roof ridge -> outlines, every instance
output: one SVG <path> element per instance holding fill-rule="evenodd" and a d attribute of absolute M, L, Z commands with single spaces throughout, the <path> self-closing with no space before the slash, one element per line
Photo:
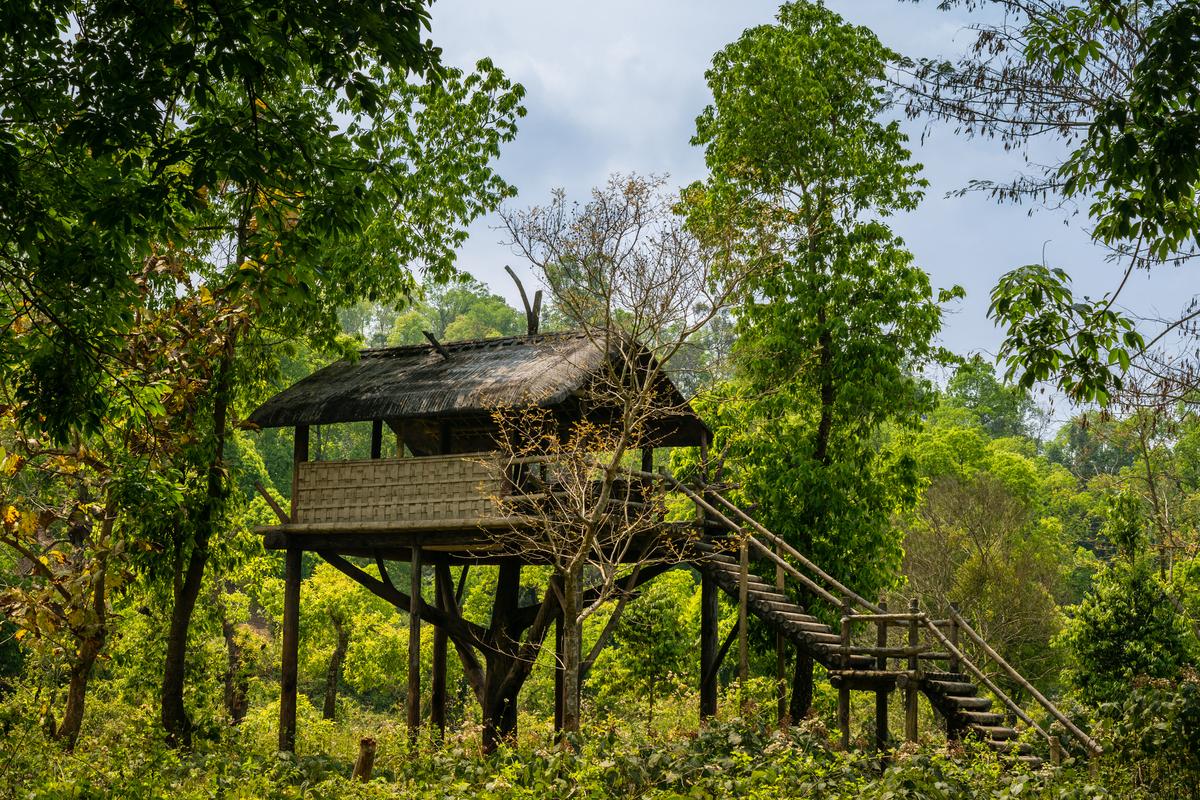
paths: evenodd
<path fill-rule="evenodd" d="M 474 349 L 484 347 L 513 345 L 527 342 L 534 343 L 548 339 L 557 339 L 580 338 L 587 335 L 584 331 L 573 330 L 530 334 L 525 334 L 446 342 L 441 343 L 444 348 L 450 351 Z M 404 355 L 422 352 L 433 352 L 433 345 L 427 343 L 373 348 L 364 348 L 360 350 L 360 357 L 384 357 L 392 355 Z"/>

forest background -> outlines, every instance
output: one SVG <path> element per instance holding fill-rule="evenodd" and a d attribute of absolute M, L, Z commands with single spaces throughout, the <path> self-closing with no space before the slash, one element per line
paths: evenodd
<path fill-rule="evenodd" d="M 776 796 L 1195 796 L 1200 748 L 1200 421 L 1196 415 L 1194 301 L 1169 320 L 1134 320 L 1116 302 L 1122 287 L 1096 299 L 1073 295 L 1068 275 L 1043 264 L 1015 268 L 993 290 L 990 315 L 1006 334 L 1000 362 L 946 348 L 937 335 L 957 287 L 935 288 L 886 223 L 896 212 L 920 210 L 924 186 L 895 118 L 903 113 L 953 121 L 962 136 L 992 136 L 1013 147 L 1034 136 L 1061 136 L 1069 156 L 1011 184 L 982 184 L 1004 203 L 1054 196 L 1086 202 L 1092 233 L 1130 273 L 1188 265 L 1197 240 L 1199 12 L 1193 3 L 1095 1 L 1064 9 L 1051 2 L 1003 2 L 1004 25 L 980 24 L 978 46 L 957 63 L 907 60 L 818 4 L 793 3 L 716 54 L 706 77 L 713 99 L 695 121 L 708 175 L 678 192 L 657 176 L 618 175 L 563 210 L 577 214 L 662 194 L 718 266 L 748 278 L 737 302 L 714 316 L 668 366 L 710 426 L 740 498 L 798 547 L 866 596 L 921 597 L 933 613 L 955 604 L 1010 663 L 1095 729 L 1107 752 L 1095 763 L 1030 773 L 930 734 L 888 764 L 834 746 L 824 729 L 835 700 L 819 674 L 790 700 L 797 726 L 776 725 L 773 639 L 752 625 L 750 683 L 723 667 L 721 717 L 701 728 L 697 712 L 699 581 L 687 568 L 662 574 L 631 601 L 584 683 L 585 729 L 564 747 L 551 739 L 553 661 L 542 652 L 521 699 L 521 737 L 495 756 L 478 752 L 478 710 L 451 658 L 450 741 L 409 743 L 398 725 L 408 661 L 405 616 L 313 557 L 303 567 L 300 757 L 275 754 L 283 566 L 251 530 L 275 519 L 257 484 L 282 503 L 291 487 L 292 446 L 284 431 L 251 431 L 239 423 L 260 401 L 334 359 L 376 347 L 521 334 L 527 320 L 455 261 L 470 222 L 498 208 L 516 228 L 511 187 L 492 167 L 522 118 L 523 90 L 487 59 L 468 72 L 441 65 L 423 5 L 354 3 L 305 10 L 267 1 L 236 10 L 164 2 L 145 15 L 107 3 L 5 9 L 2 23 L 0 266 L 5 308 L 0 436 L 1 790 L 15 796 Z M 578 284 L 521 264 L 550 289 L 542 330 L 575 328 Z M 314 459 L 366 457 L 370 426 L 315 427 Z M 483 621 L 496 576 L 479 568 L 463 586 L 465 614 Z M 347 780 L 359 736 L 380 741 L 376 781 L 363 785 Z M 1047 384 L 1077 412 L 1055 425 L 1030 392 Z M 661 466 L 686 472 L 695 454 L 660 454 Z M 523 591 L 534 595 L 549 575 L 527 569 Z M 856 710 L 856 739 L 870 740 L 866 709 Z M 608 612 L 587 622 L 585 644 L 599 636 Z"/>

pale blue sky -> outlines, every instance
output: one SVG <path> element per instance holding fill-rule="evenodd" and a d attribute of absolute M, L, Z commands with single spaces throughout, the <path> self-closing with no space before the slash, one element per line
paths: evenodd
<path fill-rule="evenodd" d="M 703 74 L 714 53 L 750 26 L 772 21 L 777 2 L 700 0 L 609 0 L 603 3 L 538 0 L 481 3 L 464 0 L 440 0 L 433 7 L 433 36 L 449 63 L 466 67 L 485 54 L 526 87 L 528 115 L 498 164 L 500 172 L 521 191 L 512 203 L 521 207 L 545 201 L 556 186 L 580 198 L 614 171 L 669 173 L 674 184 L 683 185 L 704 175 L 703 153 L 689 144 L 695 117 L 710 99 Z M 1084 220 L 1061 210 L 1000 206 L 984 197 L 946 198 L 946 193 L 977 177 L 1006 178 L 1022 170 L 1024 154 L 1006 153 L 997 142 L 960 139 L 944 126 L 935 126 L 921 143 L 922 122 L 906 123 L 915 157 L 931 184 L 924 202 L 916 211 L 891 221 L 937 286 L 962 284 L 968 296 L 951 307 L 941 341 L 955 352 L 995 352 L 1001 336 L 986 317 L 989 291 L 1002 273 L 1019 265 L 1043 261 L 1069 270 L 1080 290 L 1098 294 L 1116 285 L 1116 270 L 1090 242 L 1081 226 Z M 888 47 L 911 56 L 955 56 L 972 42 L 965 11 L 941 12 L 931 0 L 916 4 L 894 0 L 831 0 L 826 4 L 852 22 L 871 27 Z M 494 217 L 475 224 L 459 264 L 515 303 L 517 293 L 502 268 L 507 263 L 526 275 L 520 260 L 501 244 Z M 1172 315 L 1195 293 L 1182 272 L 1161 270 L 1152 281 L 1137 275 L 1123 294 L 1127 305 L 1144 314 Z M 1053 150 L 1030 156 L 1050 161 Z"/>

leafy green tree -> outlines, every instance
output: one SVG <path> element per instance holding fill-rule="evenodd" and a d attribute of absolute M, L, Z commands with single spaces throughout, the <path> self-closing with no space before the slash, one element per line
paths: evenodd
<path fill-rule="evenodd" d="M 605 696 L 610 706 L 615 706 L 626 692 L 633 691 L 645 699 L 647 711 L 646 728 L 652 728 L 656 701 L 679 690 L 682 676 L 690 677 L 694 670 L 694 643 L 698 635 L 698 587 L 690 571 L 672 570 L 646 585 L 636 599 L 628 603 L 614 632 L 611 646 L 599 655 L 592 675 L 604 675 L 593 680 L 598 692 Z"/>
<path fill-rule="evenodd" d="M 425 344 L 424 330 L 433 333 L 439 340 L 453 341 L 515 335 L 526 331 L 526 321 L 523 314 L 514 309 L 500 296 L 490 292 L 484 284 L 465 275 L 460 279 L 444 284 L 435 284 L 425 290 L 423 299 L 396 317 L 387 339 L 389 345 Z"/>
<path fill-rule="evenodd" d="M 946 405 L 967 409 L 977 416 L 984 430 L 992 437 L 1033 436 L 1038 432 L 1033 429 L 1038 425 L 1038 410 L 1028 392 L 1015 387 L 1006 386 L 996 378 L 993 366 L 977 353 L 959 365 L 946 387 Z"/>
<path fill-rule="evenodd" d="M 1171 678 L 1190 661 L 1186 628 L 1166 596 L 1149 560 L 1140 558 L 1132 562 L 1120 559 L 1098 576 L 1094 591 L 1075 609 L 1061 637 L 1069 655 L 1068 678 L 1087 702 L 1096 705 L 1125 697 L 1135 677 Z"/>
<path fill-rule="evenodd" d="M 131 378 L 108 387 L 99 377 L 124 375 L 126 337 L 145 318 L 190 303 L 201 310 L 208 337 L 172 351 L 164 342 L 163 358 L 185 359 L 204 393 L 169 417 L 178 439 L 187 443 L 169 476 L 178 488 L 175 504 L 143 509 L 159 559 L 146 559 L 155 577 L 171 589 L 161 709 L 164 727 L 178 740 L 187 741 L 191 725 L 182 699 L 188 631 L 216 529 L 222 526 L 229 486 L 223 455 L 239 401 L 261 389 L 279 338 L 302 338 L 332 346 L 339 330 L 336 311 L 366 298 L 394 302 L 412 293 L 411 263 L 421 263 L 432 276 L 447 276 L 468 222 L 512 192 L 488 167 L 502 143 L 513 137 L 522 92 L 486 61 L 472 75 L 438 65 L 438 51 L 420 37 L 429 20 L 424 4 L 347 2 L 317 6 L 279 2 L 240 6 L 159 2 L 135 6 L 97 2 L 5 7 L 1 27 L 0 171 L 8 188 L 0 213 L 0 253 L 6 317 L 23 320 L 0 335 L 5 376 L 21 416 L 62 441 L 74 429 L 95 430 L 117 394 L 130 395 Z"/>
<path fill-rule="evenodd" d="M 934 294 L 927 277 L 881 219 L 916 206 L 923 186 L 897 123 L 880 121 L 890 107 L 883 68 L 894 57 L 869 30 L 849 25 L 820 4 L 788 3 L 780 9 L 776 24 L 752 28 L 716 55 L 706 76 L 715 101 L 698 117 L 695 143 L 704 146 L 710 178 L 688 190 L 690 220 L 730 265 L 748 269 L 747 295 L 739 311 L 735 353 L 740 379 L 707 409 L 716 429 L 716 442 L 746 499 L 759 505 L 764 522 L 862 593 L 872 595 L 895 580 L 900 557 L 900 542 L 889 520 L 890 511 L 915 500 L 916 477 L 910 457 L 878 447 L 884 425 L 915 423 L 933 395 L 917 374 L 941 353 L 931 343 L 941 324 L 940 303 L 955 293 Z M 811 685 L 811 665 L 798 662 L 793 717 L 804 714 Z"/>
<path fill-rule="evenodd" d="M 1089 0 L 1067 4 L 1046 0 L 949 0 L 942 7 L 965 6 L 985 14 L 991 7 L 1001 12 L 1002 22 L 984 16 L 975 26 L 978 39 L 956 64 L 929 58 L 913 64 L 909 112 L 951 121 L 965 135 L 1002 139 L 1006 147 L 1023 147 L 1036 137 L 1058 137 L 1067 146 L 1065 158 L 1006 184 L 980 180 L 971 184 L 1002 200 L 1044 199 L 1048 194 L 1087 203 L 1092 236 L 1126 267 L 1120 285 L 1098 298 L 1078 297 L 1065 271 L 1041 265 L 1023 266 L 1004 276 L 993 292 L 991 314 L 1007 331 L 1000 356 L 1024 387 L 1049 379 L 1074 400 L 1108 403 L 1131 365 L 1163 377 L 1171 394 L 1195 387 L 1193 363 L 1161 359 L 1149 352 L 1155 343 L 1175 334 L 1191 335 L 1187 324 L 1196 317 L 1195 302 L 1186 302 L 1178 315 L 1146 337 L 1133 317 L 1117 309 L 1116 303 L 1132 271 L 1193 259 L 1200 231 L 1197 194 L 1200 189 L 1200 147 L 1196 136 L 1200 90 L 1200 12 L 1194 3 L 1165 0 Z"/>
<path fill-rule="evenodd" d="M 1069 579 L 1079 558 L 1067 528 L 1057 514 L 1055 485 L 1065 481 L 1072 492 L 1076 485 L 1061 467 L 1037 458 L 1019 439 L 992 439 L 977 418 L 947 399 L 920 431 L 904 436 L 901 446 L 914 456 L 925 488 L 918 506 L 900 517 L 904 532 L 904 569 L 909 589 L 922 598 L 933 614 L 945 614 L 948 606 L 955 605 L 1002 655 L 1033 681 L 1056 677 L 1060 655 L 1049 646 L 1062 625 L 1058 606 L 1070 593 Z M 1006 689 L 1018 695 L 1022 688 L 1013 685 Z"/>

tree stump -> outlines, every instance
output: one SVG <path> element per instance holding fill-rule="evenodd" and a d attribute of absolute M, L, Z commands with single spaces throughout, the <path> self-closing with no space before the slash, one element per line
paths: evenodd
<path fill-rule="evenodd" d="M 377 744 L 373 737 L 363 737 L 360 741 L 359 752 L 353 768 L 352 779 L 364 782 L 370 781 L 373 769 Z"/>

